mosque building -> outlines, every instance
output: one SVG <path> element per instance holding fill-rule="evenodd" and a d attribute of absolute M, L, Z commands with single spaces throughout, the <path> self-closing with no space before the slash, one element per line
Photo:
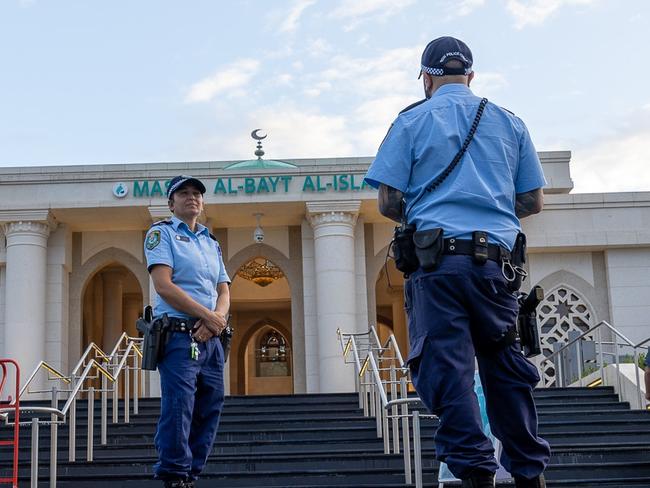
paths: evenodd
<path fill-rule="evenodd" d="M 201 179 L 207 188 L 203 221 L 220 241 L 225 265 L 231 278 L 231 323 L 235 330 L 226 377 L 227 391 L 237 395 L 350 391 L 355 387 L 341 356 L 336 330 L 365 332 L 370 324 L 376 325 L 382 338 L 393 332 L 403 352 L 409 350 L 403 304 L 403 278 L 386 255 L 395 225 L 377 212 L 377 192 L 362 181 L 373 158 L 329 158 L 277 161 L 264 158 L 260 143 L 254 160 L 236 162 L 226 161 L 0 168 L 0 357 L 18 358 L 25 376 L 43 359 L 64 373 L 71 370 L 90 341 L 109 351 L 123 331 L 136 336 L 135 321 L 154 294 L 143 255 L 143 238 L 152 223 L 170 216 L 165 195 L 170 178 L 185 173 Z M 605 319 L 633 342 L 650 334 L 650 192 L 628 193 L 571 194 L 570 151 L 539 152 L 547 182 L 544 212 L 523 221 L 529 251 L 527 289 L 539 283 L 547 293 L 538 311 L 544 351 L 549 355 L 555 342 L 564 341 L 572 330 L 583 331 Z"/>

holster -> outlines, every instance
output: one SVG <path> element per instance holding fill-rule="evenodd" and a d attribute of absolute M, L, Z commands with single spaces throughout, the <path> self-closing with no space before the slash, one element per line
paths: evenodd
<path fill-rule="evenodd" d="M 143 346 L 142 351 L 143 355 L 142 362 L 142 369 L 147 370 L 156 370 L 158 362 L 162 357 L 164 353 L 165 336 L 169 325 L 167 314 L 165 314 L 160 318 L 153 320 L 151 316 L 151 308 L 149 305 L 145 310 L 144 316 L 136 321 L 136 327 L 143 337 Z"/>
<path fill-rule="evenodd" d="M 419 266 L 418 259 L 416 255 L 413 237 L 415 230 L 415 226 L 411 224 L 404 224 L 395 228 L 393 240 L 391 246 L 393 258 L 397 269 L 406 275 L 409 275 L 417 270 Z"/>
<path fill-rule="evenodd" d="M 224 364 L 228 360 L 229 354 L 231 348 L 231 344 L 234 331 L 233 328 L 228 325 L 221 333 L 219 337 L 222 346 L 224 357 Z"/>
<path fill-rule="evenodd" d="M 541 354 L 541 348 L 536 309 L 539 304 L 544 298 L 544 294 L 543 289 L 539 286 L 535 286 L 529 294 L 521 293 L 518 299 L 520 306 L 519 313 L 517 319 L 517 329 L 522 349 L 526 357 L 531 357 Z"/>
<path fill-rule="evenodd" d="M 443 250 L 443 228 L 434 228 L 432 229 L 418 231 L 413 234 L 413 241 L 415 248 L 415 253 L 420 266 L 427 272 L 433 271 L 438 266 Z"/>

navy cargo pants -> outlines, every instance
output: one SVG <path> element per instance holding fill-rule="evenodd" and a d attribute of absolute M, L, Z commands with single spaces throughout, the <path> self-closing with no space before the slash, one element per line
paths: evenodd
<path fill-rule="evenodd" d="M 426 273 L 420 268 L 405 282 L 405 300 L 408 317 L 410 352 L 408 360 L 415 388 L 427 408 L 439 417 L 440 424 L 435 437 L 436 454 L 438 459 L 447 463 L 452 473 L 459 478 L 468 478 L 475 469 L 495 472 L 498 467 L 491 442 L 483 433 L 479 407 L 473 388 L 476 357 L 484 391 L 491 430 L 504 446 L 500 462 L 511 474 L 531 478 L 540 474 L 548 464 L 550 453 L 549 444 L 538 436 L 537 416 L 532 391 L 540 379 L 536 369 L 522 354 L 518 345 L 497 349 L 489 348 L 507 329 L 515 324 L 518 308 L 515 296 L 508 290 L 499 265 L 490 260 L 482 266 L 475 264 L 470 256 L 444 256 L 437 270 Z"/>
<path fill-rule="evenodd" d="M 219 339 L 215 336 L 205 343 L 200 343 L 198 360 L 191 359 L 190 350 L 191 339 L 188 332 L 173 332 L 165 348 L 164 357 L 158 366 L 161 382 L 161 413 L 155 437 L 155 445 L 159 455 L 159 460 L 154 467 L 155 477 L 162 479 L 178 478 L 190 480 L 196 479 L 204 467 L 213 445 L 224 401 L 224 380 L 223 376 L 224 362 L 222 347 Z"/>

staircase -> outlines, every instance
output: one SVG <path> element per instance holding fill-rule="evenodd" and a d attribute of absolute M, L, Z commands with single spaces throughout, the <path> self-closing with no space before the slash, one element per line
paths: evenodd
<path fill-rule="evenodd" d="M 402 454 L 384 455 L 382 440 L 376 438 L 375 419 L 363 417 L 356 394 L 227 397 L 217 440 L 199 487 L 375 487 L 405 487 Z M 542 389 L 535 392 L 540 418 L 540 433 L 550 442 L 553 451 L 551 463 L 546 473 L 549 487 L 650 487 L 650 411 L 630 411 L 628 403 L 621 403 L 611 387 L 587 388 Z M 85 463 L 85 402 L 80 400 L 77 406 L 77 463 L 68 463 L 68 428 L 59 427 L 58 488 L 154 487 L 163 485 L 151 479 L 152 465 L 156 458 L 153 439 L 159 408 L 157 399 L 140 399 L 140 414 L 132 417 L 130 424 L 108 424 L 108 446 L 96 446 L 93 463 Z M 433 440 L 437 421 L 422 419 L 424 484 L 428 487 L 437 486 L 437 463 L 434 459 Z M 49 447 L 50 429 L 42 427 L 40 431 L 39 487 L 48 487 Z M 20 455 L 20 487 L 29 487 L 30 428 L 26 427 L 22 429 Z M 0 449 L 0 476 L 10 468 L 9 452 Z M 0 439 L 9 437 L 9 428 L 0 425 Z M 98 436 L 98 421 L 94 431 Z"/>

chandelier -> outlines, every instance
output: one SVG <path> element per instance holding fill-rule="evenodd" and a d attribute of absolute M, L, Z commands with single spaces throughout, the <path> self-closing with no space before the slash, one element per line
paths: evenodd
<path fill-rule="evenodd" d="M 265 287 L 277 280 L 283 278 L 284 274 L 280 268 L 267 259 L 261 258 L 257 258 L 250 261 L 244 265 L 238 270 L 237 275 L 256 284 L 261 287 Z"/>

